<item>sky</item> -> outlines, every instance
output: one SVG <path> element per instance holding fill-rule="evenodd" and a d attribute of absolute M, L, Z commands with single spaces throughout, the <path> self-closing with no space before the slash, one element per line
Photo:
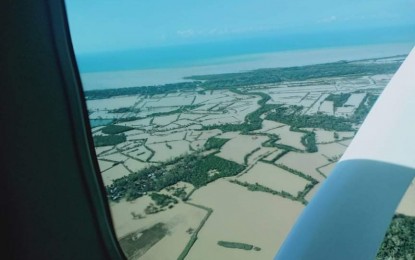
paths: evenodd
<path fill-rule="evenodd" d="M 271 35 L 276 36 L 310 34 L 337 31 L 369 30 L 383 28 L 415 28 L 415 0 L 314 0 L 199 0 L 66 0 L 71 33 L 77 54 L 150 48 L 188 44 L 196 44 L 223 41 L 230 39 L 246 38 Z"/>

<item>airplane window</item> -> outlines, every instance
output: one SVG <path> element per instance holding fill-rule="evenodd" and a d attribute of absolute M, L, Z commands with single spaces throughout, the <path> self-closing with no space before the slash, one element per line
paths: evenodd
<path fill-rule="evenodd" d="M 84 90 L 98 163 L 107 194 L 119 243 L 128 259 L 272 259 L 296 220 L 334 168 L 379 96 L 412 48 L 415 41 L 415 2 L 410 0 L 344 1 L 340 3 L 322 0 L 310 1 L 191 1 L 187 0 L 173 1 L 156 0 L 150 1 L 96 1 L 66 0 L 71 33 Z M 415 183 L 411 184 L 400 205 L 378 254 L 379 259 L 414 258 Z"/>

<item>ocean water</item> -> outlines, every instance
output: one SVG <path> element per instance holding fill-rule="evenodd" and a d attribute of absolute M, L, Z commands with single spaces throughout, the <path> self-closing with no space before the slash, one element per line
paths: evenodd
<path fill-rule="evenodd" d="M 107 125 L 113 122 L 115 120 L 109 119 L 90 119 L 90 124 L 92 128 L 94 127 L 103 126 Z"/>
<path fill-rule="evenodd" d="M 415 42 L 415 28 L 409 26 L 405 27 L 375 28 L 372 29 L 344 31 L 339 30 L 322 32 L 294 33 L 275 35 L 252 36 L 243 38 L 235 38 L 202 43 L 192 43 L 181 45 L 158 47 L 151 47 L 143 49 L 112 51 L 84 54 L 77 54 L 77 59 L 81 72 L 85 73 L 92 72 L 115 71 L 139 70 L 186 67 L 193 66 L 206 66 L 237 59 L 241 60 L 241 56 L 264 54 L 270 53 L 292 51 L 299 51 L 328 48 L 336 48 L 369 45 L 380 44 L 393 44 L 405 42 Z"/>
<path fill-rule="evenodd" d="M 342 60 L 352 60 L 408 54 L 415 43 L 415 26 L 405 27 L 375 28 L 369 30 L 337 31 L 312 33 L 259 36 L 248 38 L 235 38 L 222 41 L 174 46 L 155 47 L 138 50 L 128 50 L 88 54 L 76 53 L 77 61 L 82 77 L 84 90 L 156 85 L 184 81 L 183 77 L 194 75 L 234 72 L 263 68 L 282 67 L 331 62 Z"/>

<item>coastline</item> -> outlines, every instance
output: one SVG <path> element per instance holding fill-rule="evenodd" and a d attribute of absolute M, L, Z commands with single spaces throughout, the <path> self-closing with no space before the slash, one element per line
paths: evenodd
<path fill-rule="evenodd" d="M 326 48 L 286 51 L 267 53 L 243 55 L 207 60 L 208 64 L 191 66 L 156 69 L 113 71 L 81 73 L 82 82 L 85 90 L 105 89 L 127 87 L 147 86 L 190 81 L 182 78 L 195 75 L 217 74 L 238 72 L 263 68 L 269 68 L 299 66 L 339 61 L 342 60 L 356 60 L 376 58 L 400 55 L 407 55 L 413 47 L 411 43 L 395 43 L 393 44 L 381 44 Z"/>

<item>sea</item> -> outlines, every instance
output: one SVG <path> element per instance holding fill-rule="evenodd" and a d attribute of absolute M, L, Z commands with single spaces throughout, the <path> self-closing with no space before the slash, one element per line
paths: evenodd
<path fill-rule="evenodd" d="M 311 39 L 300 39 L 283 42 L 283 40 L 277 42 L 261 39 L 257 39 L 247 42 L 230 41 L 221 43 L 184 45 L 142 50 L 128 50 L 113 52 L 82 54 L 77 55 L 77 60 L 81 75 L 84 90 L 92 90 L 131 87 L 150 86 L 189 81 L 186 77 L 197 75 L 232 73 L 267 68 L 299 66 L 347 60 L 346 61 L 404 55 L 408 55 L 414 46 L 415 41 L 393 42 L 374 42 L 356 43 L 352 41 L 341 44 L 327 44 Z"/>

